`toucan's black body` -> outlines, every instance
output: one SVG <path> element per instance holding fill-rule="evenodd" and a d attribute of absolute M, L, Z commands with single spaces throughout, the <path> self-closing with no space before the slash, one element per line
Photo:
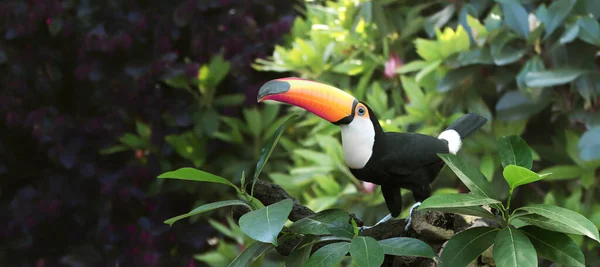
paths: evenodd
<path fill-rule="evenodd" d="M 442 153 L 449 153 L 448 141 L 431 136 L 415 133 L 384 132 L 374 112 L 365 104 L 369 112 L 371 121 L 375 129 L 375 139 L 372 156 L 364 167 L 360 169 L 349 169 L 357 179 L 381 185 L 387 207 L 393 217 L 398 216 L 402 209 L 402 203 L 400 188 L 404 188 L 411 191 L 416 202 L 421 202 L 430 196 L 431 192 L 430 184 L 435 180 L 444 163 L 437 154 Z M 477 114 L 469 114 L 462 117 L 447 128 L 457 130 L 462 140 L 488 121 Z"/>

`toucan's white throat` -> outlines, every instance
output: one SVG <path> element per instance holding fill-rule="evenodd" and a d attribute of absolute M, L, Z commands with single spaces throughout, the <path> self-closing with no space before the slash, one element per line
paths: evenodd
<path fill-rule="evenodd" d="M 375 132 L 374 127 L 371 121 L 367 116 L 361 117 L 356 116 L 351 123 L 347 124 L 341 125 L 342 144 L 345 161 L 348 167 L 355 169 L 363 168 L 367 163 L 372 155 L 375 138 Z"/>

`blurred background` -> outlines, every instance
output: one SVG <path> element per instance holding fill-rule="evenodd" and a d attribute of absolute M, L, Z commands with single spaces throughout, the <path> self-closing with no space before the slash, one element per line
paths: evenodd
<path fill-rule="evenodd" d="M 506 191 L 495 140 L 504 135 L 521 135 L 534 151 L 534 172 L 553 171 L 549 178 L 516 190 L 514 204 L 551 203 L 577 211 L 600 226 L 599 184 L 600 150 L 600 6 L 596 0 L 459 1 L 365 0 L 314 1 L 292 0 L 181 0 L 171 1 L 5 0 L 0 3 L 0 266 L 226 266 L 251 242 L 231 220 L 231 209 L 222 209 L 177 222 L 171 228 L 162 221 L 207 203 L 236 197 L 232 189 L 214 184 L 156 179 L 159 174 L 182 167 L 193 167 L 221 176 L 239 184 L 242 172 L 252 172 L 263 146 L 289 114 L 296 112 L 302 117 L 285 132 L 260 178 L 278 184 L 314 211 L 340 207 L 372 224 L 388 213 L 378 186 L 357 181 L 345 167 L 339 137 L 339 128 L 303 110 L 275 104 L 256 105 L 257 88 L 270 79 L 293 75 L 332 84 L 367 102 L 377 114 L 385 130 L 436 135 L 460 115 L 475 111 L 490 121 L 465 144 L 461 155 L 478 168 L 496 187 Z M 466 191 L 460 182 L 446 167 L 434 185 L 435 195 Z M 584 250 L 589 266 L 600 266 L 598 243 L 572 236 Z M 275 252 L 265 256 L 261 266 L 282 266 L 282 259 Z M 405 207 L 412 203 L 412 194 L 404 192 Z M 498 2 L 511 2 L 510 9 Z"/>

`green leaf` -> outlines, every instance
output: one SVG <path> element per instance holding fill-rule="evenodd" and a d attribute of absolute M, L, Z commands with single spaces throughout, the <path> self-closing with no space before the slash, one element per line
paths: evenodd
<path fill-rule="evenodd" d="M 526 10 L 522 5 L 515 1 L 513 2 L 508 2 L 506 3 L 502 3 L 502 10 L 505 17 L 504 20 L 506 25 L 515 32 L 525 39 L 529 39 L 529 27 L 528 14 Z"/>
<path fill-rule="evenodd" d="M 291 199 L 286 199 L 251 212 L 245 214 L 240 217 L 239 222 L 240 229 L 248 236 L 258 241 L 266 243 L 270 243 L 277 246 L 277 237 L 284 225 L 293 207 L 293 203 Z"/>
<path fill-rule="evenodd" d="M 509 226 L 501 230 L 496 236 L 494 243 L 493 257 L 497 267 L 527 267 L 531 266 L 536 267 L 538 266 L 536 251 L 529 239 L 517 229 L 511 226 Z"/>
<path fill-rule="evenodd" d="M 178 75 L 165 79 L 164 81 L 168 86 L 179 89 L 184 89 L 189 87 L 189 83 L 187 78 L 183 75 Z"/>
<path fill-rule="evenodd" d="M 247 125 L 249 131 L 252 135 L 256 137 L 260 135 L 261 131 L 261 117 L 259 111 L 255 108 L 251 108 L 253 109 L 244 109 L 243 112 L 244 117 L 246 121 L 246 127 Z"/>
<path fill-rule="evenodd" d="M 238 256 L 227 266 L 232 267 L 245 267 L 250 266 L 251 263 L 262 255 L 263 255 L 275 246 L 271 245 L 273 244 L 259 242 L 255 242 L 250 245 Z"/>
<path fill-rule="evenodd" d="M 105 155 L 112 154 L 125 151 L 127 151 L 131 148 L 124 146 L 119 145 L 117 146 L 113 146 L 103 149 L 99 151 L 100 154 Z"/>
<path fill-rule="evenodd" d="M 193 162 L 193 163 L 196 168 L 200 168 L 204 163 L 206 159 L 206 152 L 205 147 L 206 139 L 202 138 L 198 138 L 193 131 L 187 131 L 182 134 L 178 135 L 174 134 L 165 136 L 165 140 L 180 156 Z"/>
<path fill-rule="evenodd" d="M 496 167 L 495 164 L 494 159 L 490 154 L 486 154 L 482 157 L 480 165 L 480 170 L 484 175 L 487 179 L 490 183 L 493 179 L 494 173 Z"/>
<path fill-rule="evenodd" d="M 546 70 L 543 62 L 541 56 L 537 55 L 528 60 L 519 73 L 516 80 L 519 89 L 524 93 L 528 94 L 532 99 L 536 99 L 541 92 L 539 91 L 544 89 L 542 88 L 531 88 L 527 86 L 526 81 L 526 75 L 530 72 L 534 72 Z"/>
<path fill-rule="evenodd" d="M 343 242 L 339 242 L 326 245 L 322 247 L 315 252 L 313 254 L 305 264 L 304 266 L 319 267 L 328 267 L 333 266 L 341 261 L 345 255 L 349 252 L 350 243 Z"/>
<path fill-rule="evenodd" d="M 444 194 L 442 195 L 435 195 L 425 199 L 422 203 L 418 208 L 420 210 L 428 209 L 445 208 L 467 207 L 472 206 L 479 206 L 484 205 L 495 204 L 500 203 L 500 201 L 479 195 L 473 194 Z"/>
<path fill-rule="evenodd" d="M 580 27 L 579 34 L 579 38 L 588 43 L 598 46 L 600 46 L 600 26 L 599 22 L 595 19 L 588 17 L 583 17 L 578 20 L 579 29 Z"/>
<path fill-rule="evenodd" d="M 415 81 L 419 84 L 421 80 L 429 74 L 434 71 L 441 65 L 442 61 L 441 60 L 437 60 L 432 62 L 431 63 L 420 71 L 419 71 L 415 77 Z"/>
<path fill-rule="evenodd" d="M 451 154 L 437 154 L 452 170 L 471 192 L 484 196 L 488 198 L 494 198 L 495 195 L 491 185 L 479 170 L 475 167 L 465 162 L 460 158 L 455 155 Z"/>
<path fill-rule="evenodd" d="M 404 91 L 409 99 L 410 105 L 415 107 L 419 109 L 423 109 L 426 107 L 425 100 L 425 96 L 422 90 L 418 85 L 413 79 L 406 76 L 401 76 L 401 84 Z"/>
<path fill-rule="evenodd" d="M 587 161 L 591 161 L 600 159 L 600 125 L 590 129 L 583 134 L 580 139 L 578 143 L 579 152 L 579 156 L 582 160 Z"/>
<path fill-rule="evenodd" d="M 524 56 L 526 52 L 526 48 L 525 44 L 520 42 L 515 35 L 506 31 L 502 31 L 494 37 L 489 41 L 490 45 L 490 49 L 491 55 L 495 64 L 499 66 L 507 65 L 516 62 Z"/>
<path fill-rule="evenodd" d="M 515 219 L 511 220 L 511 224 L 516 226 L 522 223 L 529 225 L 534 225 L 547 230 L 564 233 L 571 234 L 579 235 L 578 231 L 574 230 L 569 226 L 562 222 L 547 218 L 543 216 L 536 214 L 529 214 L 525 213 L 525 215 L 519 214 L 514 215 Z"/>
<path fill-rule="evenodd" d="M 197 127 L 201 127 L 201 129 L 195 129 L 196 133 L 200 132 L 207 135 L 212 137 L 218 129 L 220 121 L 219 118 L 219 114 L 212 108 L 206 108 L 201 112 L 200 117 L 200 123 L 196 124 Z"/>
<path fill-rule="evenodd" d="M 163 179 L 163 178 L 174 179 L 186 180 L 202 182 L 208 182 L 224 184 L 228 185 L 238 190 L 239 190 L 233 183 L 226 179 L 222 177 L 206 172 L 192 168 L 186 167 L 173 171 L 166 172 L 156 177 Z"/>
<path fill-rule="evenodd" d="M 495 237 L 498 232 L 498 228 L 484 227 L 474 227 L 460 232 L 452 237 L 445 246 L 441 254 L 439 267 L 460 267 L 468 265 L 492 245 Z"/>
<path fill-rule="evenodd" d="M 403 74 L 404 74 L 420 70 L 424 68 L 430 64 L 429 62 L 421 60 L 414 60 L 416 61 L 412 61 L 407 64 L 401 66 L 400 68 L 396 69 L 396 73 Z"/>
<path fill-rule="evenodd" d="M 383 248 L 374 238 L 365 236 L 357 236 L 351 242 L 349 251 L 351 256 L 354 263 L 361 267 L 365 266 L 368 267 L 374 266 L 373 267 L 379 266 L 383 263 L 385 254 Z"/>
<path fill-rule="evenodd" d="M 350 217 L 345 211 L 337 209 L 332 209 L 330 210 L 326 210 L 303 218 L 293 223 L 289 227 L 289 229 L 294 232 L 302 234 L 321 235 L 325 235 L 330 234 L 328 227 L 330 225 L 335 225 L 340 222 L 342 223 L 349 224 Z"/>
<path fill-rule="evenodd" d="M 227 201 L 222 201 L 211 203 L 206 204 L 196 208 L 189 212 L 188 213 L 177 216 L 164 221 L 164 223 L 169 225 L 170 226 L 171 226 L 177 221 L 182 219 L 200 214 L 205 212 L 223 207 L 237 205 L 247 206 L 250 207 L 246 203 L 239 200 L 225 200 Z"/>
<path fill-rule="evenodd" d="M 122 137 L 119 138 L 120 142 L 132 148 L 137 149 L 143 149 L 149 147 L 150 145 L 148 141 L 141 138 L 133 134 L 129 133 L 125 133 Z"/>
<path fill-rule="evenodd" d="M 402 256 L 412 256 L 429 258 L 433 258 L 437 255 L 430 246 L 426 243 L 420 240 L 414 238 L 402 237 L 396 237 L 378 241 L 383 248 L 384 253 L 389 255 Z"/>
<path fill-rule="evenodd" d="M 144 138 L 147 139 L 149 139 L 151 134 L 151 130 L 149 126 L 146 124 L 140 121 L 136 121 L 136 130 L 138 134 L 139 135 Z"/>
<path fill-rule="evenodd" d="M 314 236 L 305 236 L 302 241 L 298 244 L 285 260 L 285 267 L 302 267 L 308 260 L 313 247 L 314 242 L 317 238 Z"/>
<path fill-rule="evenodd" d="M 477 75 L 480 68 L 480 66 L 468 66 L 451 70 L 448 72 L 446 74 L 438 84 L 437 88 L 438 92 L 442 92 L 443 93 L 451 91 L 457 88 L 461 88 L 468 87 L 468 85 L 473 83 L 476 75 Z"/>
<path fill-rule="evenodd" d="M 518 229 L 527 236 L 535 248 L 538 254 L 545 258 L 562 265 L 585 267 L 585 259 L 584 255 L 579 247 L 570 237 L 565 234 L 547 230 L 533 226 L 525 226 L 525 227 Z"/>
<path fill-rule="evenodd" d="M 540 180 L 549 174 L 540 175 L 530 170 L 520 166 L 514 165 L 509 165 L 504 168 L 503 175 L 505 179 L 508 183 L 512 191 L 517 187 L 526 184 L 535 182 Z"/>
<path fill-rule="evenodd" d="M 476 18 L 472 17 L 472 16 L 467 14 L 467 23 L 470 28 L 472 36 L 475 41 L 479 46 L 483 46 L 486 40 L 486 38 L 488 34 L 488 32 L 484 25 Z"/>
<path fill-rule="evenodd" d="M 574 165 L 557 165 L 552 167 L 546 168 L 539 172 L 543 174 L 548 173 L 550 174 L 544 179 L 547 181 L 563 180 L 576 179 L 582 175 L 584 171 L 581 167 Z"/>
<path fill-rule="evenodd" d="M 561 36 L 560 39 L 560 44 L 565 44 L 570 43 L 576 39 L 579 34 L 579 27 L 577 23 L 572 23 L 574 24 L 570 24 Z"/>
<path fill-rule="evenodd" d="M 531 204 L 517 209 L 516 211 L 525 211 L 532 214 L 537 214 L 547 218 L 561 223 L 569 227 L 581 235 L 585 235 L 599 242 L 600 240 L 598 230 L 594 224 L 581 214 L 564 208 L 552 205 L 542 204 Z M 555 229 L 547 229 L 551 231 Z"/>
<path fill-rule="evenodd" d="M 528 72 L 525 77 L 525 82 L 528 87 L 548 87 L 565 84 L 571 82 L 580 76 L 586 73 L 588 71 L 578 69 L 566 68 L 558 69 L 543 71 L 536 71 Z"/>
<path fill-rule="evenodd" d="M 458 55 L 457 61 L 458 60 L 460 66 L 464 66 L 476 64 L 485 64 L 487 65 L 494 64 L 494 61 L 491 55 L 489 47 L 482 47 L 471 50 L 462 52 Z"/>
<path fill-rule="evenodd" d="M 443 58 L 441 54 L 439 44 L 434 40 L 430 40 L 419 38 L 418 38 L 414 41 L 415 45 L 417 54 L 426 61 L 429 62 L 437 61 L 442 59 Z"/>
<path fill-rule="evenodd" d="M 333 72 L 346 75 L 353 76 L 362 73 L 365 69 L 365 64 L 360 60 L 353 59 L 349 59 L 335 66 L 332 70 Z"/>
<path fill-rule="evenodd" d="M 499 119 L 508 121 L 512 121 L 525 119 L 543 109 L 548 103 L 548 99 L 545 94 L 546 91 L 542 92 L 542 97 L 535 100 L 531 99 L 521 91 L 509 91 L 504 93 L 500 99 L 496 104 L 496 113 Z"/>
<path fill-rule="evenodd" d="M 246 96 L 243 94 L 228 94 L 230 95 L 225 95 L 216 97 L 213 101 L 212 104 L 219 107 L 224 106 L 222 107 L 231 106 L 237 106 L 243 104 L 245 100 Z"/>
<path fill-rule="evenodd" d="M 209 63 L 209 74 L 206 80 L 203 81 L 203 85 L 209 88 L 213 88 L 217 87 L 220 83 L 227 75 L 231 69 L 231 65 L 228 61 L 224 60 L 223 54 L 219 54 L 212 57 Z"/>
<path fill-rule="evenodd" d="M 280 126 L 269 141 L 265 144 L 261 150 L 261 154 L 257 162 L 255 171 L 252 183 L 252 196 L 255 183 L 263 169 L 265 164 L 268 160 L 271 154 L 275 148 L 281 137 L 282 133 L 295 121 L 293 120 L 299 116 L 297 114 L 293 114 L 286 119 Z"/>
<path fill-rule="evenodd" d="M 541 16 L 539 19 L 543 24 L 545 28 L 546 33 L 545 34 L 545 39 L 549 37 L 558 27 L 562 25 L 565 19 L 569 14 L 573 8 L 573 7 L 577 1 L 575 0 L 557 0 L 552 3 L 547 10 L 547 17 L 542 18 Z"/>

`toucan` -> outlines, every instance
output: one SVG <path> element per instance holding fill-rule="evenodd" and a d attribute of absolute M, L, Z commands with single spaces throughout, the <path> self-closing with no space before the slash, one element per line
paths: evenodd
<path fill-rule="evenodd" d="M 350 94 L 333 86 L 310 80 L 292 77 L 269 80 L 258 91 L 257 102 L 270 100 L 290 104 L 304 109 L 340 127 L 344 159 L 351 173 L 360 180 L 380 185 L 389 214 L 373 226 L 366 226 L 367 229 L 399 215 L 402 209 L 401 187 L 411 191 L 415 200 L 407 219 L 406 230 L 410 225 L 411 216 L 414 208 L 431 195 L 431 185 L 444 165 L 444 163 L 437 153 L 457 153 L 461 147 L 463 140 L 486 123 L 487 119 L 475 113 L 470 113 L 462 116 L 450 125 L 436 137 L 417 133 L 384 132 L 373 110 L 364 102 L 358 100 Z"/>

